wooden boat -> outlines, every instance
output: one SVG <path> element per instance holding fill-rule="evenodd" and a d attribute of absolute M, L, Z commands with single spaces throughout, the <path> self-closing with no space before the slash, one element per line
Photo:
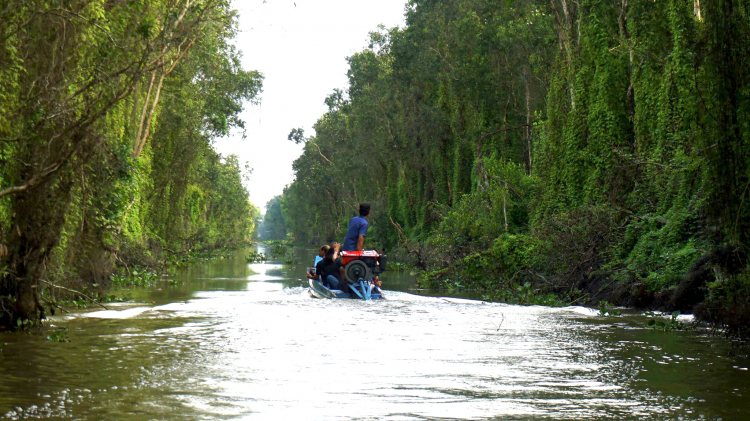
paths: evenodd
<path fill-rule="evenodd" d="M 375 285 L 372 281 L 360 279 L 358 282 L 349 282 L 350 293 L 346 293 L 340 290 L 331 290 L 317 280 L 309 279 L 309 293 L 316 298 L 325 298 L 332 299 L 337 298 L 360 299 L 367 301 L 374 299 L 383 299 L 384 297 L 381 289 Z"/>
<path fill-rule="evenodd" d="M 386 270 L 387 257 L 384 249 L 382 255 L 371 249 L 364 251 L 343 251 L 340 256 L 343 267 L 342 274 L 349 287 L 350 292 L 346 293 L 340 290 L 331 290 L 317 280 L 309 279 L 310 286 L 309 291 L 313 297 L 322 298 L 340 298 L 361 299 L 366 301 L 384 298 L 382 291 L 376 284 L 379 275 Z"/>

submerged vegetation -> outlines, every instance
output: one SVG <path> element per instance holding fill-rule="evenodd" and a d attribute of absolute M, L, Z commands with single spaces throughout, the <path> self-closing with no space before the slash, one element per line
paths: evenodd
<path fill-rule="evenodd" d="M 288 264 L 295 263 L 295 259 L 293 245 L 292 241 L 286 240 L 273 240 L 265 242 L 265 245 L 269 248 L 270 252 L 270 258 L 281 261 Z"/>
<path fill-rule="evenodd" d="M 249 263 L 259 263 L 264 262 L 268 260 L 268 257 L 263 253 L 253 250 L 248 253 L 246 260 Z"/>
<path fill-rule="evenodd" d="M 134 267 L 128 272 L 121 271 L 113 275 L 110 280 L 111 283 L 116 286 L 148 286 L 155 283 L 162 278 L 162 273 L 153 270 L 143 269 L 138 267 Z"/>
<path fill-rule="evenodd" d="M 252 235 L 260 212 L 249 201 L 241 179 L 250 170 L 234 156 L 222 157 L 213 150 L 212 141 L 244 125 L 238 117 L 244 101 L 253 101 L 260 91 L 262 75 L 241 69 L 239 54 L 230 42 L 236 30 L 236 16 L 228 0 L 130 1 L 79 0 L 64 1 L 31 0 L 27 1 L 0 1 L 0 239 L 0 326 L 11 327 L 21 320 L 35 321 L 45 316 L 46 298 L 65 299 L 101 289 L 115 270 L 114 283 L 144 283 L 166 263 L 177 263 L 198 252 L 247 243 Z"/>
<path fill-rule="evenodd" d="M 679 310 L 674 312 L 666 318 L 662 317 L 651 317 L 647 323 L 647 327 L 652 330 L 656 331 L 667 332 L 678 330 L 684 330 L 689 327 L 677 319 L 680 314 Z"/>
<path fill-rule="evenodd" d="M 294 164 L 296 178 L 280 198 L 281 226 L 298 241 L 318 244 L 342 238 L 348 219 L 362 200 L 373 204 L 367 247 L 385 247 L 425 270 L 421 284 L 438 289 L 472 288 L 513 302 L 550 294 L 595 304 L 602 302 L 696 313 L 701 319 L 725 324 L 733 334 L 750 333 L 750 278 L 746 256 L 750 234 L 750 76 L 750 22 L 747 2 L 737 0 L 695 1 L 579 1 L 409 0 L 405 27 L 374 31 L 368 48 L 349 57 L 349 88 L 334 91 L 325 101 L 330 110 L 317 121 L 313 138 L 300 129 L 291 130 L 289 140 L 304 144 L 304 153 Z"/>
<path fill-rule="evenodd" d="M 602 316 L 620 316 L 622 312 L 613 308 L 612 304 L 605 300 L 599 302 L 598 306 L 599 310 L 599 314 Z"/>

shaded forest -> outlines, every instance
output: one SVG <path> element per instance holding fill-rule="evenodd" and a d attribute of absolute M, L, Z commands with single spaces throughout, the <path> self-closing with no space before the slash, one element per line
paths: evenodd
<path fill-rule="evenodd" d="M 39 320 L 55 295 L 73 288 L 85 291 L 103 285 L 115 269 L 129 270 L 132 266 L 154 264 L 182 253 L 247 242 L 260 212 L 249 201 L 241 180 L 248 170 L 235 156 L 221 157 L 211 148 L 212 140 L 244 126 L 238 115 L 245 101 L 253 101 L 261 90 L 262 75 L 241 69 L 238 51 L 229 43 L 236 31 L 237 18 L 228 0 L 27 0 L 1 0 L 0 5 L 0 327 L 14 326 L 24 320 Z"/>
<path fill-rule="evenodd" d="M 596 303 L 604 299 L 616 304 L 696 312 L 703 319 L 725 323 L 734 333 L 747 329 L 750 318 L 750 276 L 746 259 L 750 228 L 750 74 L 750 4 L 740 0 L 687 1 L 617 0 L 513 0 L 411 0 L 406 7 L 406 27 L 373 31 L 368 48 L 349 57 L 349 86 L 324 99 L 330 110 L 316 122 L 314 137 L 294 128 L 288 138 L 304 145 L 304 154 L 294 162 L 295 179 L 279 201 L 285 227 L 296 241 L 317 244 L 340 239 L 361 200 L 374 205 L 367 247 L 384 246 L 424 270 L 421 285 L 441 289 L 479 289 L 500 300 L 523 286 L 535 297 L 551 293 L 569 303 Z"/>

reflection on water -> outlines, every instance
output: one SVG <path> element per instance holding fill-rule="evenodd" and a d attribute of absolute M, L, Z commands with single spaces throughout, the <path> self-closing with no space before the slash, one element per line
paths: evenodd
<path fill-rule="evenodd" d="M 453 419 L 743 419 L 750 406 L 746 397 L 750 391 L 747 356 L 737 355 L 726 341 L 693 332 L 662 334 L 646 330 L 643 316 L 602 317 L 590 309 L 529 307 L 487 303 L 457 298 L 437 298 L 409 293 L 414 280 L 406 274 L 385 274 L 387 301 L 317 300 L 308 295 L 303 282 L 306 265 L 245 264 L 242 252 L 236 258 L 197 265 L 179 274 L 185 285 L 129 291 L 134 301 L 106 311 L 94 310 L 55 320 L 54 325 L 68 328 L 70 343 L 55 343 L 37 335 L 0 334 L 0 415 L 10 419 L 45 418 L 145 420 L 152 419 L 438 420 Z"/>

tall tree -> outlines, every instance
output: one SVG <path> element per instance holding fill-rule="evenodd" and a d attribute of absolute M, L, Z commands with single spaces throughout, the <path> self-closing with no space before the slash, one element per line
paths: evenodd
<path fill-rule="evenodd" d="M 117 252 L 117 235 L 122 231 L 123 215 L 133 207 L 133 197 L 147 193 L 146 170 L 160 172 L 162 167 L 150 168 L 155 153 L 144 159 L 164 98 L 176 102 L 165 90 L 203 88 L 206 111 L 188 110 L 197 121 L 188 128 L 191 141 L 200 138 L 207 144 L 210 136 L 226 133 L 227 127 L 237 122 L 241 99 L 252 97 L 258 92 L 260 75 L 237 70 L 236 57 L 224 41 L 234 32 L 235 15 L 227 0 L 128 1 L 83 0 L 66 1 L 33 0 L 22 2 L 0 0 L 0 107 L 0 216 L 0 244 L 9 251 L 0 256 L 0 325 L 6 326 L 24 318 L 34 320 L 43 314 L 37 291 L 49 284 L 51 258 L 59 269 L 65 263 L 82 277 L 103 277 Z M 180 66 L 196 50 L 190 70 Z M 235 177 L 241 177 L 236 165 L 230 165 Z M 168 117 L 160 130 L 170 126 Z M 229 95 L 220 92 L 229 87 Z"/>

